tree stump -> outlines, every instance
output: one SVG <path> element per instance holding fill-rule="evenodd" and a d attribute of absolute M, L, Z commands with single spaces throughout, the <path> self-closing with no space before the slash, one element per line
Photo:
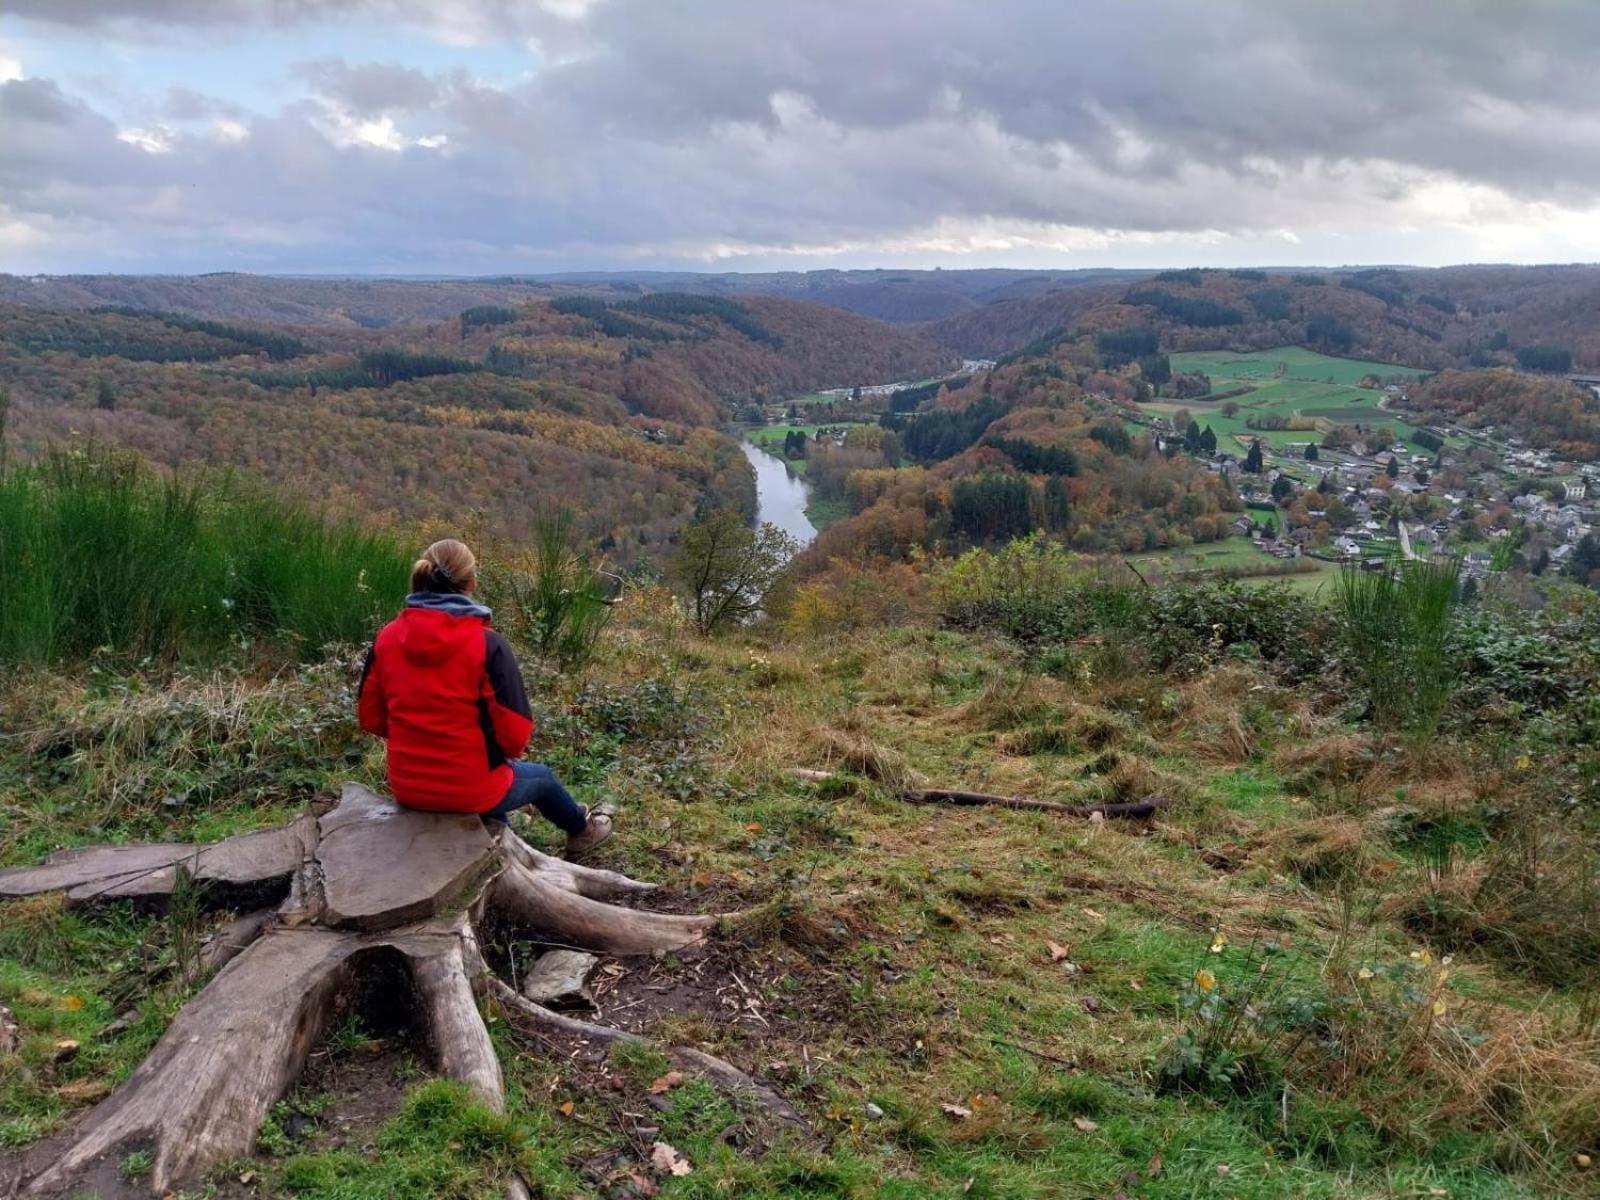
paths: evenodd
<path fill-rule="evenodd" d="M 378 956 L 401 955 L 414 985 L 417 1017 L 439 1074 L 464 1082 L 494 1109 L 505 1105 L 501 1072 L 477 1000 L 496 985 L 478 945 L 477 926 L 492 915 L 554 944 L 618 955 L 677 950 L 702 940 L 719 917 L 668 915 L 607 903 L 652 892 L 655 885 L 552 858 L 527 845 L 506 826 L 492 834 L 477 817 L 409 811 L 357 784 L 348 784 L 336 806 L 324 815 L 204 846 L 146 845 L 63 851 L 37 867 L 0 871 L 0 899 L 60 891 L 73 908 L 116 898 L 159 903 L 188 875 L 207 902 L 269 909 L 234 922 L 215 943 L 220 971 L 183 1009 L 150 1054 L 122 1085 L 68 1131 L 20 1157 L 9 1177 L 0 1168 L 0 1195 L 43 1196 L 67 1192 L 90 1164 L 133 1143 L 152 1147 L 149 1185 L 156 1196 L 197 1180 L 216 1162 L 253 1152 L 259 1128 L 270 1107 L 292 1087 L 342 995 Z M 681 1050 L 719 1084 L 744 1088 L 770 1107 L 776 1096 L 720 1059 Z M 509 1017 L 548 1026 L 547 1011 L 519 998 Z M 582 1025 L 599 1042 L 617 1031 Z"/>

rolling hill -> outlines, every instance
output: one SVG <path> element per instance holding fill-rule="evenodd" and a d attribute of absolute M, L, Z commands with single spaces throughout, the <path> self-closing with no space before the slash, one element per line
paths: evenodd
<path fill-rule="evenodd" d="M 714 429 L 750 399 L 778 399 L 811 389 L 937 374 L 953 357 L 922 335 L 820 306 L 764 297 L 744 301 L 659 293 L 610 303 L 582 296 L 510 305 L 475 305 L 437 321 L 372 330 L 353 323 L 283 327 L 125 307 L 70 310 L 0 304 L 0 391 L 9 392 L 11 449 L 24 456 L 87 441 L 134 448 L 163 466 L 241 467 L 340 512 L 407 526 L 468 525 L 492 535 L 515 537 L 539 508 L 567 503 L 580 510 L 586 531 L 626 562 L 672 534 L 697 504 L 709 498 L 754 506 L 749 468 L 733 441 Z M 429 285 L 404 285 L 420 294 L 438 302 Z"/>

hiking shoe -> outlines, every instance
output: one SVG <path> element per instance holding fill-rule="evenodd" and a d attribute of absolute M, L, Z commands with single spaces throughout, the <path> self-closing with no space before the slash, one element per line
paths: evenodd
<path fill-rule="evenodd" d="M 568 835 L 565 852 L 566 859 L 576 859 L 588 853 L 609 838 L 614 831 L 614 821 L 610 815 L 591 808 L 586 811 L 586 824 L 583 830 L 575 834 Z"/>

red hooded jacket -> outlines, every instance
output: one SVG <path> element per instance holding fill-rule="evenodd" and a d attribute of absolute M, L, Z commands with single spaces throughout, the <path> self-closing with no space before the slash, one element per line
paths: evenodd
<path fill-rule="evenodd" d="M 421 592 L 409 595 L 401 614 L 381 630 L 367 656 L 358 693 L 358 716 L 363 729 L 387 740 L 388 781 L 394 797 L 402 806 L 433 811 L 482 813 L 498 805 L 513 782 L 508 760 L 523 756 L 535 725 L 514 655 L 504 638 L 490 627 L 491 611 L 462 594 Z"/>

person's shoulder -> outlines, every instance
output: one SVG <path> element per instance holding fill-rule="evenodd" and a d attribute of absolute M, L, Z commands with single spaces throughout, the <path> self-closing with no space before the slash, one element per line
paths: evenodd
<path fill-rule="evenodd" d="M 484 638 L 487 657 L 493 657 L 503 655 L 514 658 L 514 653 L 506 638 L 491 626 L 485 625 L 484 630 Z"/>

